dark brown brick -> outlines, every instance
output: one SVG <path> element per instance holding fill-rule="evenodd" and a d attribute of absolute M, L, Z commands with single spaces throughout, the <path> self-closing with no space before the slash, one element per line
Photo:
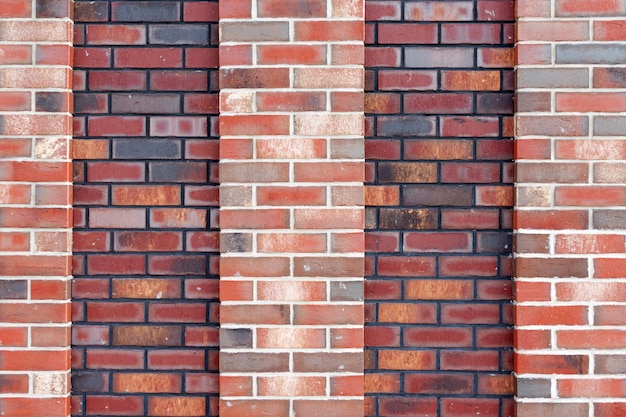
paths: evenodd
<path fill-rule="evenodd" d="M 114 326 L 112 330 L 112 342 L 114 346 L 176 346 L 180 345 L 182 338 L 182 330 L 180 326 L 156 326 Z"/>
<path fill-rule="evenodd" d="M 437 210 L 431 209 L 393 209 L 381 209 L 380 212 L 379 229 L 392 229 L 401 230 L 406 229 L 410 230 L 427 229 L 437 229 L 438 215 Z"/>

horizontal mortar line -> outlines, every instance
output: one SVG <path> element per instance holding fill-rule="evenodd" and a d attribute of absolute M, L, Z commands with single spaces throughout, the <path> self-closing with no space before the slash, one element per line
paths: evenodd
<path fill-rule="evenodd" d="M 524 113 L 519 113 L 515 116 L 523 116 L 527 117 L 532 116 L 532 117 L 555 116 L 618 116 L 626 118 L 626 115 L 621 111 L 610 112 L 604 111 L 588 111 L 584 112 L 562 111 L 556 111 L 554 112 L 542 112 L 530 113 L 532 112 Z M 592 91 L 598 92 L 598 90 L 594 90 Z"/>
<path fill-rule="evenodd" d="M 344 348 L 340 349 L 334 348 L 322 348 L 312 349 L 293 347 L 295 348 L 242 348 L 238 349 L 232 348 L 225 348 L 221 347 L 220 352 L 231 353 L 239 353 L 243 354 L 248 353 L 334 353 L 338 354 L 347 353 L 361 353 L 364 348 Z M 338 372 L 344 372 L 342 371 L 328 371 L 333 373 Z M 313 373 L 328 373 L 318 371 Z"/>
<path fill-rule="evenodd" d="M 19 327 L 38 328 L 47 328 L 51 327 L 60 328 L 68 328 L 72 326 L 72 323 L 66 323 L 2 323 L 0 329 L 4 327 L 11 328 Z M 0 350 L 6 349 L 6 345 L 5 347 L 0 346 Z M 69 299 L 65 301 L 69 303 Z M 22 304 L 28 304 L 26 303 L 19 303 Z M 28 347 L 24 349 L 29 349 Z M 18 301 L 20 300 L 15 300 Z M 16 347 L 18 346 L 13 346 Z"/>
<path fill-rule="evenodd" d="M 607 64 L 591 63 L 586 64 L 584 63 L 566 63 L 564 64 L 519 64 L 515 65 L 515 69 L 553 69 L 557 70 L 568 69 L 592 69 L 597 67 L 600 68 L 608 67 L 613 68 L 624 68 L 624 64 L 620 63 L 614 64 L 605 63 Z M 524 88 L 516 90 L 519 91 Z"/>
<path fill-rule="evenodd" d="M 317 396 L 297 396 L 287 395 L 283 396 L 269 395 L 245 396 L 236 397 L 226 396 L 220 396 L 220 401 L 251 401 L 249 400 L 262 401 L 292 400 L 296 401 L 301 400 L 305 401 L 318 400 L 333 401 L 346 400 L 363 400 L 365 396 L 347 396 L 339 394 L 333 395 L 328 395 L 325 394 Z"/>
<path fill-rule="evenodd" d="M 626 349 L 614 349 L 610 350 L 606 349 L 600 349 L 590 348 L 586 350 L 578 349 L 571 349 L 555 348 L 555 350 L 546 350 L 542 349 L 532 350 L 526 350 L 514 349 L 515 354 L 520 355 L 524 354 L 531 356 L 553 356 L 557 357 L 565 355 L 563 354 L 572 355 L 594 356 L 603 355 L 614 355 L 621 356 L 626 354 Z"/>
<path fill-rule="evenodd" d="M 15 347 L 0 347 L 0 352 L 10 351 L 13 352 L 30 352 L 34 351 L 57 352 L 66 352 L 71 350 L 70 346 L 65 347 L 47 348 L 36 346 L 29 346 L 27 347 L 23 347 L 19 348 Z M 21 372 L 34 371 L 32 370 L 24 370 Z M 50 370 L 46 368 L 45 372 L 50 372 Z M 6 372 L 3 369 L 2 373 Z M 63 371 L 58 371 L 61 372 Z"/>
<path fill-rule="evenodd" d="M 243 44 L 255 46 L 282 46 L 289 45 L 300 46 L 341 45 L 346 45 L 365 46 L 365 42 L 357 39 L 347 39 L 349 40 L 332 39 L 328 40 L 320 39 L 314 40 L 273 40 L 263 41 L 259 40 L 251 41 L 230 41 L 222 42 L 222 44 L 227 46 L 232 45 L 239 45 Z M 340 65 L 351 65 L 349 64 L 337 64 Z M 324 64 L 316 64 L 320 66 Z"/>
<path fill-rule="evenodd" d="M 561 253 L 547 254 L 544 256 L 540 256 L 543 254 L 538 254 L 530 256 L 524 256 L 524 254 L 517 255 L 516 257 L 519 258 L 542 259 L 546 258 L 548 259 L 556 257 L 563 258 L 582 258 L 595 259 L 599 258 L 604 259 L 610 258 L 611 259 L 626 259 L 626 254 L 622 253 Z"/>
<path fill-rule="evenodd" d="M 290 276 L 286 277 L 276 277 L 260 278 L 256 277 L 248 279 L 245 277 L 222 277 L 222 281 L 246 282 L 251 281 L 255 282 L 259 281 L 268 282 L 283 282 L 288 279 L 291 282 L 300 277 L 295 277 Z M 244 305 L 257 303 L 262 304 L 307 304 L 312 303 L 307 301 L 291 300 L 278 301 L 274 300 L 268 300 L 266 301 L 260 300 L 246 302 L 240 301 L 222 301 L 221 304 L 228 305 Z M 316 282 L 320 283 L 333 282 L 343 282 L 347 281 L 354 282 L 361 282 L 365 279 L 363 277 L 349 278 L 331 278 L 309 277 L 301 277 L 307 282 Z M 329 303 L 340 305 L 346 305 L 343 303 L 348 303 L 351 305 L 358 305 L 362 304 L 362 300 L 349 302 L 341 301 L 317 301 L 325 305 Z M 305 325 L 308 326 L 316 326 L 314 325 Z"/>
<path fill-rule="evenodd" d="M 39 299 L 35 300 L 31 299 L 6 299 L 0 300 L 0 305 L 7 304 L 34 305 L 47 304 L 52 304 L 63 305 L 67 304 L 72 300 L 69 298 L 67 299 Z M 52 322 L 19 322 L 14 324 L 29 323 L 36 326 L 47 327 L 51 326 L 55 324 L 58 325 L 55 327 L 66 327 L 66 322 L 60 322 L 56 323 Z M 0 350 L 2 347 L 0 344 Z"/>
<path fill-rule="evenodd" d="M 288 330 L 321 330 L 341 328 L 356 328 L 358 329 L 364 327 L 361 325 L 357 325 L 353 324 L 349 325 L 326 325 L 316 324 L 318 325 L 310 324 L 303 324 L 299 325 L 289 324 L 256 324 L 252 325 L 246 324 L 235 324 L 230 323 L 220 327 L 231 330 L 250 329 L 250 328 L 261 329 Z M 294 349 L 315 350 L 327 350 L 331 348 L 321 348 L 296 348 Z M 334 350 L 358 350 L 362 348 L 332 348 Z M 273 349 L 285 349 L 292 350 L 295 348 L 270 348 Z M 230 350 L 236 350 L 238 351 L 242 348 L 230 348 Z M 248 348 L 254 350 L 261 349 L 257 347 L 258 348 Z"/>
<path fill-rule="evenodd" d="M 220 18 L 219 23 L 225 22 L 232 23 L 240 23 L 263 22 L 312 22 L 310 23 L 319 22 L 327 22 L 325 21 L 339 22 L 343 21 L 348 22 L 359 22 L 363 21 L 364 16 L 346 17 L 333 17 L 329 16 L 311 17 L 257 17 L 243 18 Z"/>
<path fill-rule="evenodd" d="M 317 326 L 309 325 L 295 325 L 290 323 L 288 324 L 260 324 L 238 323 L 220 323 L 220 328 L 233 329 L 243 329 L 241 328 L 250 329 L 290 329 L 288 330 L 297 329 L 309 329 L 313 328 L 320 329 L 362 329 L 364 324 L 347 324 L 315 325 Z M 354 349 L 345 348 L 349 350 L 360 350 L 360 348 L 352 348 Z M 234 348 L 230 350 L 240 350 Z M 229 303 L 226 305 L 235 305 Z M 225 304 L 223 301 L 221 304 Z"/>
<path fill-rule="evenodd" d="M 274 158 L 240 159 L 220 159 L 219 163 L 240 164 L 270 163 L 273 164 L 287 163 L 294 164 L 302 163 L 307 164 L 327 164 L 331 162 L 339 164 L 364 163 L 366 159 L 360 158 L 349 159 L 347 158 L 339 158 L 335 159 L 327 158 L 313 158 L 309 159 L 305 158 L 283 159 Z M 306 138 L 286 138 L 278 136 L 275 140 L 290 140 L 297 141 L 306 140 Z M 347 184 L 358 184 L 363 183 L 363 181 L 335 181 Z M 296 184 L 319 184 L 318 182 L 312 181 L 300 181 Z M 327 141 L 332 139 L 330 138 L 324 138 L 320 139 L 312 137 L 310 138 L 314 139 Z M 274 181 L 269 184 L 284 184 L 284 182 L 278 182 Z M 225 181 L 219 184 L 230 184 L 230 182 Z M 257 182 L 254 184 L 268 184 L 263 182 Z M 40 184 L 34 182 L 32 184 Z"/>
<path fill-rule="evenodd" d="M 338 228 L 328 229 L 294 229 L 290 228 L 278 229 L 251 229 L 247 228 L 235 229 L 230 228 L 228 229 L 220 229 L 220 233 L 262 233 L 290 234 L 303 232 L 303 234 L 320 233 L 362 233 L 363 229 L 351 229 L 346 228 L 342 229 Z M 239 253 L 252 254 L 259 254 L 259 258 L 263 256 L 263 252 L 254 252 L 250 251 L 248 252 L 241 252 Z M 345 252 L 348 253 L 353 253 L 358 254 L 363 252 Z M 221 254 L 227 256 L 229 253 L 223 253 Z M 332 253 L 341 254 L 338 252 L 328 252 Z M 272 256 L 268 254 L 267 256 Z"/>
<path fill-rule="evenodd" d="M 537 283 L 541 282 L 550 283 L 572 283 L 581 284 L 598 283 L 602 284 L 615 283 L 626 283 L 626 277 L 622 278 L 578 278 L 574 277 L 566 278 L 557 278 L 537 277 L 539 278 L 516 277 L 515 280 L 520 282 Z"/>
<path fill-rule="evenodd" d="M 73 252 L 69 249 L 68 251 L 62 252 L 37 251 L 18 251 L 14 252 L 0 251 L 0 260 L 5 256 L 50 256 L 54 257 L 65 256 L 71 256 Z M 39 232 L 48 232 L 48 229 L 40 229 Z"/>
<path fill-rule="evenodd" d="M 609 326 L 587 325 L 548 325 L 550 324 L 542 325 L 518 325 L 514 326 L 516 330 L 542 330 L 565 331 L 587 331 L 592 330 L 611 331 L 620 330 L 626 332 L 626 328 L 623 326 L 615 325 Z M 564 349 L 565 348 L 556 348 L 563 352 Z M 583 303 L 579 306 L 585 306 Z M 626 349 L 625 345 L 623 349 Z"/>
<path fill-rule="evenodd" d="M 0 399 L 8 398 L 15 399 L 30 399 L 34 400 L 47 399 L 61 399 L 70 397 L 69 390 L 67 394 L 47 394 L 43 393 L 21 394 L 0 394 Z M 6 372 L 2 371 L 3 376 Z"/>
<path fill-rule="evenodd" d="M 254 371 L 246 372 L 242 371 L 234 372 L 223 372 L 223 371 L 219 373 L 222 375 L 226 374 L 229 376 L 257 376 L 264 377 L 297 375 L 298 376 L 319 376 L 323 377 L 330 376 L 353 376 L 364 375 L 363 372 L 335 371 L 324 372 L 316 371 L 318 372 L 300 371 L 270 371 L 262 372 Z M 355 352 L 356 353 L 360 353 L 363 351 Z M 222 348 L 221 352 L 225 352 Z M 237 353 L 236 351 L 231 353 Z"/>
<path fill-rule="evenodd" d="M 245 68 L 250 69 L 276 69 L 280 68 L 289 69 L 334 69 L 339 70 L 344 69 L 363 70 L 364 66 L 360 64 L 317 64 L 313 65 L 309 64 L 293 64 L 279 63 L 277 64 L 253 64 L 231 65 L 220 66 L 219 71 L 221 72 L 233 69 L 241 69 Z M 233 46 L 237 45 L 241 45 L 241 41 L 233 44 Z"/>
<path fill-rule="evenodd" d="M 545 87 L 538 87 L 524 87 L 517 90 L 519 92 L 545 92 L 546 90 L 550 90 L 550 92 L 560 93 L 561 92 L 586 93 L 619 93 L 626 92 L 626 88 L 598 88 L 587 86 L 589 87 L 553 87 L 549 86 Z M 533 113 L 535 112 L 519 112 L 515 114 L 524 114 Z"/>
<path fill-rule="evenodd" d="M 247 302 L 229 301 L 221 301 L 220 305 L 227 306 L 247 306 L 254 305 L 277 306 L 310 306 L 333 307 L 349 307 L 362 306 L 364 301 L 339 301 L 327 300 L 321 301 L 317 300 L 313 301 L 296 301 L 287 299 L 285 300 L 251 300 Z M 339 327 L 350 326 L 362 326 L 362 323 L 359 322 L 355 323 L 333 323 L 327 324 L 323 323 L 316 325 L 325 328 L 329 326 Z M 267 324 L 241 323 L 235 322 L 231 324 L 237 327 L 246 326 L 264 326 Z M 279 328 L 294 325 L 286 323 L 287 324 L 274 324 Z M 292 284 L 297 277 L 292 277 L 289 281 Z M 311 327 L 311 324 L 302 324 L 302 326 Z M 245 282 L 248 280 L 241 280 L 237 282 Z M 305 280 L 307 283 L 312 281 Z M 340 282 L 342 280 L 338 279 L 336 280 Z M 271 324 L 266 325 L 271 326 Z"/>
<path fill-rule="evenodd" d="M 230 135 L 226 137 L 220 138 L 220 140 L 239 139 L 275 139 L 302 140 L 311 139 L 334 140 L 363 140 L 364 138 L 363 134 L 337 135 L 324 134 L 314 135 L 298 135 L 298 136 L 290 134 L 278 135 L 257 135 L 243 134 L 241 135 Z M 358 159 L 348 159 L 348 161 L 364 161 L 360 158 Z M 263 162 L 263 159 L 254 159 L 253 161 Z M 252 160 L 238 160 L 241 162 L 249 162 Z M 290 159 L 284 159 L 283 162 L 290 162 Z M 6 137 L 9 139 L 17 137 L 13 136 L 11 137 Z M 333 159 L 329 159 L 326 161 L 336 161 Z M 535 135 L 534 139 L 541 136 Z M 250 115 L 254 115 L 252 112 Z M 2 139 L 1 135 L 0 139 Z"/>
<path fill-rule="evenodd" d="M 549 403 L 566 404 L 570 404 L 611 403 L 615 402 L 620 403 L 625 403 L 626 401 L 623 397 L 608 397 L 602 398 L 592 397 L 594 398 L 584 397 L 558 398 L 552 397 L 529 398 L 514 396 L 516 403 L 541 404 Z M 560 378 L 561 373 L 557 379 L 569 379 L 567 378 Z"/>

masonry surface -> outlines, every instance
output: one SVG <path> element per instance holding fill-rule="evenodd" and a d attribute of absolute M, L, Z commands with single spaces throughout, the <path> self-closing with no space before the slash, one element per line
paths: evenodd
<path fill-rule="evenodd" d="M 221 0 L 4 0 L 0 5 L 0 414 L 12 417 L 180 416 L 373 417 L 561 416 L 610 417 L 625 415 L 626 306 L 626 140 L 625 0 L 536 0 L 414 1 L 390 0 Z"/>

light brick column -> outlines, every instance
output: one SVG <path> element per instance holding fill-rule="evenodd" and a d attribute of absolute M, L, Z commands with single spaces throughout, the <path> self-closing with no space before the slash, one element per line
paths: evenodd
<path fill-rule="evenodd" d="M 310 417 L 363 416 L 363 409 L 363 115 L 363 3 L 358 0 L 327 0 L 291 1 L 220 1 L 220 143 L 221 256 L 220 417 L 263 415 Z"/>
<path fill-rule="evenodd" d="M 0 415 L 15 417 L 60 417 L 69 415 L 70 323 L 69 291 L 71 256 L 71 164 L 70 160 L 72 24 L 69 1 L 4 0 L 0 5 Z"/>
<path fill-rule="evenodd" d="M 517 1 L 517 104 L 516 127 L 517 193 L 515 261 L 517 417 L 552 415 L 576 417 L 601 417 L 625 415 L 626 363 L 626 258 L 624 254 L 626 221 L 626 96 L 626 42 L 625 2 L 621 1 L 541 0 Z"/>

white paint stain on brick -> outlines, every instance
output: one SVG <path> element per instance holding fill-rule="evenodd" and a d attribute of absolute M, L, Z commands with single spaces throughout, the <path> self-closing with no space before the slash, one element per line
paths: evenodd
<path fill-rule="evenodd" d="M 33 376 L 33 385 L 34 393 L 38 395 L 61 395 L 67 392 L 68 381 L 67 374 L 51 373 L 35 373 Z"/>

